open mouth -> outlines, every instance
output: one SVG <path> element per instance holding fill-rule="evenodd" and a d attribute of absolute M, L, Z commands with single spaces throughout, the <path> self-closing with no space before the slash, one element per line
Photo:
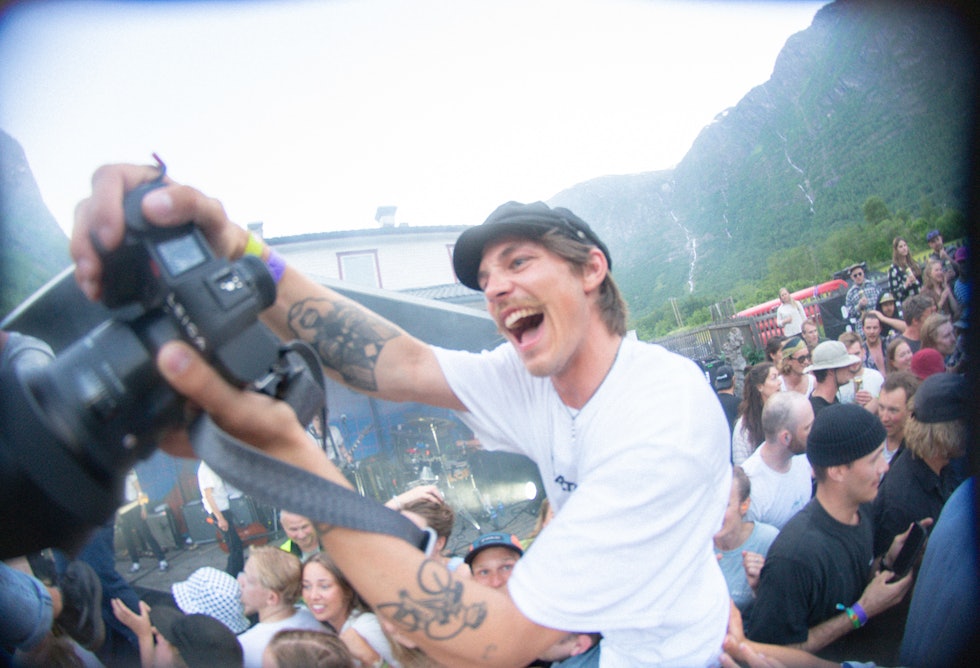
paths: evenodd
<path fill-rule="evenodd" d="M 519 342 L 521 342 L 526 332 L 533 330 L 540 326 L 543 321 L 543 313 L 529 308 L 524 308 L 513 312 L 507 316 L 504 324 L 509 333 Z"/>

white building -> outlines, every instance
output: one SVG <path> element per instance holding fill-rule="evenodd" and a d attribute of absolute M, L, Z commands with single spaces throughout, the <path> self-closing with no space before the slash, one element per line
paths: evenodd
<path fill-rule="evenodd" d="M 484 301 L 481 294 L 460 284 L 452 268 L 452 255 L 456 239 L 467 226 L 444 226 L 422 227 L 384 225 L 373 229 L 316 233 L 264 239 L 291 265 L 315 281 L 339 281 L 356 286 L 396 291 L 446 302 L 484 309 Z M 249 225 L 250 230 L 262 237 L 261 223 Z"/>

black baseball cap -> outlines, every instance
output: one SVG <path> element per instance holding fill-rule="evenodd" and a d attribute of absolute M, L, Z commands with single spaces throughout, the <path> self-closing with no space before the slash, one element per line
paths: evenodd
<path fill-rule="evenodd" d="M 604 253 L 610 270 L 613 264 L 608 249 L 586 222 L 567 209 L 560 207 L 551 208 L 542 201 L 526 204 L 512 201 L 498 207 L 482 224 L 465 230 L 456 241 L 453 257 L 454 270 L 460 281 L 472 289 L 480 291 L 477 275 L 485 246 L 491 241 L 499 237 L 511 235 L 536 239 L 553 230 L 573 239 L 596 246 Z"/>
<path fill-rule="evenodd" d="M 463 559 L 466 564 L 471 565 L 475 557 L 482 551 L 491 547 L 503 547 L 512 550 L 519 556 L 523 556 L 523 547 L 519 540 L 515 535 L 501 532 L 492 532 L 478 537 L 472 544 L 469 551 Z"/>

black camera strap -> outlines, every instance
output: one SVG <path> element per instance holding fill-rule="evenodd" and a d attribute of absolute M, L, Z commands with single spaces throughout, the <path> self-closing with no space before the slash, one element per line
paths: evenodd
<path fill-rule="evenodd" d="M 202 415 L 191 426 L 189 433 L 195 452 L 223 479 L 248 493 L 261 502 L 302 515 L 312 520 L 362 531 L 387 534 L 403 539 L 430 555 L 436 539 L 433 529 L 422 530 L 401 514 L 346 488 L 272 457 L 224 432 L 206 415 Z"/>
<path fill-rule="evenodd" d="M 264 503 L 302 515 L 312 520 L 362 531 L 387 534 L 403 539 L 430 555 L 437 537 L 432 529 L 422 530 L 401 514 L 353 491 L 270 456 L 222 431 L 207 414 L 201 414 L 191 425 L 188 432 L 194 450 L 220 477 Z M 325 382 L 315 354 L 306 343 L 294 341 L 284 347 L 280 354 L 280 368 L 270 375 L 268 381 L 258 384 L 258 390 L 284 401 L 291 406 L 304 423 L 325 405 Z M 324 418 L 324 428 L 329 429 Z"/>

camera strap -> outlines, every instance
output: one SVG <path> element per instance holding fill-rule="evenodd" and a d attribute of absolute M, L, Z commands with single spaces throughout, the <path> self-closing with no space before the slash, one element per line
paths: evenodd
<path fill-rule="evenodd" d="M 302 515 L 312 520 L 362 531 L 387 534 L 403 539 L 430 555 L 437 537 L 431 528 L 421 529 L 403 515 L 353 491 L 272 457 L 224 432 L 206 414 L 200 416 L 189 428 L 190 439 L 195 451 L 222 479 L 247 492 L 261 502 Z"/>

